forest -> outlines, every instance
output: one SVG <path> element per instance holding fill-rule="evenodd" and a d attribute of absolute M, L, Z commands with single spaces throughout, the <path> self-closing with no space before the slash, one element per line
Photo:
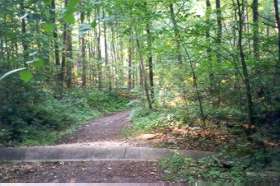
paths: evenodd
<path fill-rule="evenodd" d="M 162 159 L 160 165 L 167 181 L 222 180 L 240 182 L 258 178 L 271 180 L 280 178 L 280 17 L 278 0 L 8 0 L 0 0 L 0 147 L 15 147 L 41 145 L 52 145 L 94 119 L 113 113 L 129 110 L 132 126 L 123 130 L 121 134 L 129 138 L 146 134 L 146 140 L 155 142 L 157 147 L 175 149 L 209 151 L 217 154 L 200 160 L 193 160 L 178 154 Z M 5 180 L 1 172 L 0 180 Z"/>

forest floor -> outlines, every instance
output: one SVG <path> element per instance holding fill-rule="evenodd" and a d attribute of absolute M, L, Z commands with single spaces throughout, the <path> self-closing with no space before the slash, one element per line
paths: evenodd
<path fill-rule="evenodd" d="M 142 138 L 137 137 L 129 138 L 125 138 L 122 131 L 130 126 L 129 117 L 129 111 L 112 114 L 96 120 L 83 126 L 75 132 L 61 140 L 54 146 L 27 147 L 15 148 L 4 148 L 0 149 L 0 160 L 19 160 L 11 162 L 1 163 L 0 168 L 0 182 L 158 182 L 163 180 L 159 165 L 157 160 L 171 153 L 168 149 L 160 149 L 150 148 L 153 146 L 149 142 L 150 135 L 148 134 Z M 191 156 L 198 157 L 205 154 L 201 152 L 189 152 Z"/>

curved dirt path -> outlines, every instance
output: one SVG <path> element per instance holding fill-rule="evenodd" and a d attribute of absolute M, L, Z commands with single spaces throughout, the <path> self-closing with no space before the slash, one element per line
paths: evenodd
<path fill-rule="evenodd" d="M 157 182 L 162 181 L 161 174 L 157 160 L 175 152 L 167 149 L 158 149 L 152 148 L 136 140 L 123 138 L 121 134 L 122 130 L 130 125 L 129 118 L 129 112 L 125 111 L 109 115 L 96 120 L 82 127 L 72 134 L 59 141 L 56 145 L 52 146 L 25 147 L 19 148 L 0 148 L 0 161 L 9 161 L 0 165 L 0 182 L 118 182 L 122 183 L 127 182 Z M 200 156 L 200 154 L 195 152 L 190 152 L 186 153 L 193 157 Z"/>
<path fill-rule="evenodd" d="M 73 134 L 59 141 L 58 144 L 66 144 L 85 143 L 90 143 L 102 141 L 117 141 L 122 139 L 122 137 L 121 133 L 123 129 L 129 125 L 129 111 L 125 111 L 123 112 L 115 113 L 98 119 L 82 127 Z"/>
<path fill-rule="evenodd" d="M 156 161 L 147 161 L 139 160 L 135 161 L 131 160 L 101 160 L 95 159 L 94 161 L 88 160 L 85 161 L 72 159 L 74 160 L 62 161 L 52 161 L 44 162 L 40 161 L 30 162 L 18 162 L 2 163 L 0 166 L 0 182 L 121 182 L 157 182 L 161 180 L 158 164 Z M 71 135 L 68 136 L 61 140 L 54 146 L 35 147 L 18 149 L 8 148 L 0 150 L 0 157 L 8 159 L 26 159 L 29 149 L 33 149 L 29 153 L 34 160 L 34 154 L 38 153 L 35 149 L 43 150 L 45 152 L 39 152 L 38 157 L 46 158 L 46 154 L 51 152 L 50 149 L 61 150 L 50 156 L 56 155 L 60 156 L 67 155 L 91 154 L 95 152 L 100 155 L 100 151 L 91 147 L 94 147 L 98 149 L 103 148 L 109 150 L 111 154 L 116 155 L 119 153 L 111 149 L 115 149 L 119 150 L 123 146 L 130 146 L 127 141 L 128 140 L 122 138 L 121 131 L 129 125 L 129 111 L 115 113 L 98 119 L 88 124 L 83 126 Z M 109 152 L 101 154 L 102 157 Z M 84 146 L 87 150 L 83 149 Z"/>

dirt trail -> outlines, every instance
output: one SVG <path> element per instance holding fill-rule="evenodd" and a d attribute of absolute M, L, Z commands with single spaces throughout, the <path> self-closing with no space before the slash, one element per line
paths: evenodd
<path fill-rule="evenodd" d="M 121 112 L 113 114 L 110 115 L 99 119 L 82 127 L 77 131 L 73 134 L 69 136 L 58 142 L 58 144 L 65 144 L 86 143 L 90 143 L 104 141 L 117 141 L 124 140 L 121 134 L 122 130 L 129 125 L 129 113 L 130 112 L 126 111 L 125 112 Z"/>
<path fill-rule="evenodd" d="M 55 162 L 5 163 L 0 164 L 0 182 L 157 182 L 161 180 L 160 173 L 157 162 L 149 161 L 79 161 Z M 129 125 L 129 112 L 127 111 L 113 114 L 96 120 L 88 124 L 83 126 L 71 135 L 58 142 L 56 146 L 65 146 L 76 148 L 76 146 L 89 146 L 93 144 L 99 146 L 113 146 L 130 145 L 126 139 L 122 138 L 121 131 Z M 50 146 L 50 148 L 54 148 L 55 146 Z"/>
<path fill-rule="evenodd" d="M 168 155 L 175 152 L 168 149 L 162 149 L 150 148 L 148 144 L 134 139 L 125 139 L 121 134 L 122 130 L 130 125 L 129 118 L 129 112 L 127 111 L 113 114 L 103 117 L 83 126 L 71 135 L 66 137 L 53 146 L 26 147 L 18 148 L 0 148 L 0 161 L 9 161 L 0 165 L 0 182 L 117 182 L 121 183 L 128 182 L 158 182 L 162 180 L 157 160 Z M 192 157 L 200 156 L 200 153 L 190 151 L 189 154 Z"/>

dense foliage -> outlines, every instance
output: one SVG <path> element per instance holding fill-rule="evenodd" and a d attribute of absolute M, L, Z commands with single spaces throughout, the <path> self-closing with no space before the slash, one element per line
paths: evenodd
<path fill-rule="evenodd" d="M 123 100 L 119 101 L 119 97 L 112 96 L 113 92 L 131 99 L 137 99 L 133 120 L 137 129 L 148 130 L 169 127 L 174 123 L 180 126 L 197 126 L 204 129 L 214 127 L 223 129 L 248 143 L 252 144 L 251 148 L 262 149 L 267 152 L 279 147 L 280 129 L 280 85 L 279 81 L 280 67 L 280 27 L 279 4 L 278 0 L 70 0 L 14 0 L 0 2 L 0 94 L 1 106 L 0 110 L 1 142 L 10 144 L 14 142 L 27 143 L 34 143 L 33 136 L 41 135 L 40 131 L 57 131 L 67 128 L 73 123 L 95 117 L 100 112 L 113 111 L 123 107 Z M 90 91 L 74 90 L 81 88 L 85 90 L 90 87 Z"/>
<path fill-rule="evenodd" d="M 1 94 L 1 98 L 7 102 L 3 102 L 0 111 L 1 128 L 0 135 L 0 140 L 2 145 L 11 145 L 22 144 L 29 145 L 50 144 L 54 143 L 64 135 L 71 132 L 81 124 L 100 116 L 105 113 L 114 112 L 127 108 L 127 99 L 119 97 L 116 93 L 106 93 L 93 89 L 75 89 L 68 92 L 60 99 L 55 98 L 48 92 L 28 87 L 30 89 L 19 88 L 12 94 L 6 92 Z M 30 93 L 26 92 L 27 90 L 32 92 Z M 20 86 L 25 86 L 21 84 Z"/>

